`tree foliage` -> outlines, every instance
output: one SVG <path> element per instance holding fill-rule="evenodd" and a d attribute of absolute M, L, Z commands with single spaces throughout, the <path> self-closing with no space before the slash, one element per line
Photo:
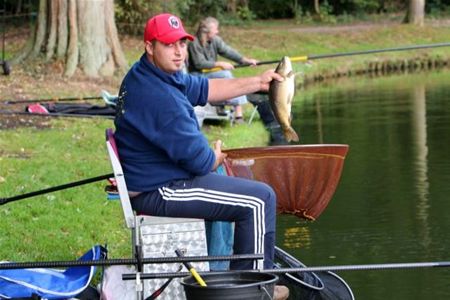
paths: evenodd
<path fill-rule="evenodd" d="M 192 25 L 205 16 L 214 16 L 225 22 L 239 19 L 246 20 L 254 18 L 261 19 L 300 18 L 307 16 L 317 16 L 316 21 L 326 20 L 323 16 L 336 16 L 347 15 L 356 17 L 367 14 L 398 13 L 405 13 L 408 9 L 408 1 L 400 0 L 319 0 L 312 1 L 308 0 L 176 0 L 172 1 L 162 0 L 116 0 L 116 6 L 117 20 L 119 27 L 129 32 L 140 30 L 147 19 L 155 14 L 168 11 L 181 16 L 185 23 Z M 450 11 L 450 0 L 427 0 L 425 8 L 426 13 L 440 13 L 444 11 Z"/>
<path fill-rule="evenodd" d="M 319 4 L 320 8 L 326 8 L 329 13 L 336 16 L 344 14 L 353 15 L 380 13 L 404 13 L 408 8 L 408 1 L 400 0 L 318 0 L 314 1 L 308 0 L 171 0 L 115 0 L 116 21 L 120 29 L 131 32 L 141 30 L 142 25 L 149 18 L 155 14 L 163 12 L 170 12 L 180 15 L 186 23 L 194 23 L 205 16 L 209 15 L 221 17 L 247 18 L 246 9 L 255 17 L 264 19 L 291 18 L 297 16 L 299 12 L 304 15 L 308 14 L 315 15 L 315 1 Z M 2 0 L 8 14 L 15 14 L 30 11 L 37 11 L 39 4 L 39 0 Z M 426 0 L 425 12 L 437 14 L 450 11 L 450 0 Z"/>
<path fill-rule="evenodd" d="M 214 16 L 224 23 L 237 23 L 241 20 L 262 19 L 287 19 L 294 18 L 301 22 L 312 21 L 320 23 L 334 21 L 338 18 L 361 17 L 367 14 L 375 14 L 394 13 L 406 16 L 405 20 L 412 23 L 420 24 L 411 13 L 442 15 L 450 15 L 450 0 L 322 0 L 155 0 L 114 0 L 114 12 L 111 8 L 105 11 L 94 3 L 113 3 L 113 0 L 90 1 L 82 0 L 3 0 L 1 8 L 8 17 L 6 27 L 27 24 L 26 20 L 19 16 L 34 14 L 30 23 L 36 25 L 34 40 L 28 45 L 29 49 L 16 57 L 17 62 L 28 56 L 44 55 L 47 61 L 57 60 L 65 62 L 66 67 L 65 74 L 70 76 L 78 66 L 91 76 L 107 74 L 117 69 L 123 69 L 126 65 L 115 30 L 116 23 L 121 33 L 142 34 L 145 22 L 154 15 L 164 12 L 171 12 L 180 16 L 186 25 L 193 25 L 206 16 Z M 68 14 L 70 3 L 75 3 L 77 8 L 76 16 Z M 409 4 L 422 1 L 426 6 L 413 6 Z M 82 34 L 75 39 L 73 34 Z M 110 36 L 104 39 L 97 36 Z M 91 14 L 94 9 L 99 13 Z M 10 15 L 18 15 L 11 19 Z"/>
<path fill-rule="evenodd" d="M 149 0 L 115 0 L 116 23 L 118 27 L 122 32 L 126 32 L 132 34 L 142 34 L 143 32 L 144 25 L 149 18 L 154 15 L 163 12 L 167 12 L 178 13 L 175 1 L 157 0 L 147 1 Z"/>
<path fill-rule="evenodd" d="M 177 0 L 173 1 L 161 0 L 116 0 L 116 11 L 117 23 L 121 29 L 131 33 L 141 32 L 143 25 L 149 18 L 156 14 L 164 12 L 170 12 L 179 15 L 186 24 L 193 24 L 206 16 L 214 16 L 218 17 L 224 14 L 227 10 L 227 4 L 232 1 L 222 0 Z"/>

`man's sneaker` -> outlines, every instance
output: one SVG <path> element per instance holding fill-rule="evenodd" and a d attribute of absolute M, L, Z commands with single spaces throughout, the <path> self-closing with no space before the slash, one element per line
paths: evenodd
<path fill-rule="evenodd" d="M 288 299 L 289 295 L 289 290 L 286 286 L 282 285 L 275 285 L 274 290 L 273 300 L 284 300 Z"/>

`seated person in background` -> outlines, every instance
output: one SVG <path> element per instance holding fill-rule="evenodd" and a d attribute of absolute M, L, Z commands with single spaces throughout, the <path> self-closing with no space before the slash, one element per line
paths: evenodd
<path fill-rule="evenodd" d="M 194 73 L 198 73 L 209 78 L 233 78 L 231 71 L 235 67 L 231 63 L 224 61 L 218 61 L 218 55 L 222 56 L 230 60 L 240 64 L 244 64 L 257 65 L 257 60 L 244 57 L 234 49 L 229 46 L 218 36 L 219 30 L 219 24 L 218 20 L 212 17 L 208 17 L 200 22 L 196 35 L 196 39 L 188 45 L 189 58 L 188 63 L 189 72 Z M 226 104 L 234 106 L 235 120 L 236 123 L 243 123 L 243 118 L 242 105 L 247 102 L 247 96 L 243 95 L 228 100 Z M 221 68 L 222 70 L 218 71 L 202 73 L 202 69 L 210 69 L 213 68 Z"/>

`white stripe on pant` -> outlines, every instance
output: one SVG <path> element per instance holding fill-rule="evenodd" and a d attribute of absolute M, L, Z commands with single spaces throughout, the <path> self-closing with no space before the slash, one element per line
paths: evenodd
<path fill-rule="evenodd" d="M 264 268 L 273 268 L 273 261 L 275 240 L 276 206 L 276 197 L 272 188 L 264 183 L 252 180 L 209 173 L 205 175 L 182 180 L 175 180 L 156 190 L 142 193 L 132 199 L 132 207 L 139 213 L 157 216 L 193 218 L 198 218 L 210 221 L 224 221 L 235 222 L 234 247 L 234 254 L 264 253 Z M 259 268 L 259 263 L 248 261 L 231 261 L 230 268 L 236 270 L 240 269 Z"/>
<path fill-rule="evenodd" d="M 265 205 L 263 201 L 255 197 L 238 194 L 239 195 L 234 194 L 198 188 L 188 189 L 180 189 L 174 190 L 167 188 L 159 189 L 160 193 L 164 200 L 171 201 L 203 201 L 213 203 L 218 203 L 233 206 L 248 207 L 252 209 L 253 211 L 254 248 L 256 253 L 263 253 L 265 228 L 264 223 L 264 213 Z M 254 268 L 261 268 L 255 264 L 254 264 Z"/>

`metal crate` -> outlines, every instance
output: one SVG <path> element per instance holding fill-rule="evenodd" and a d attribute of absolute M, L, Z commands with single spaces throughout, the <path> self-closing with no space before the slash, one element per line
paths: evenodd
<path fill-rule="evenodd" d="M 196 219 L 157 217 L 150 217 L 146 216 L 137 218 L 140 234 L 139 238 L 144 258 L 165 257 L 176 257 L 175 249 L 181 249 L 185 254 L 185 256 L 207 256 L 207 247 L 204 220 Z M 180 283 L 181 278 L 175 278 L 158 298 L 162 300 L 165 299 L 169 300 L 186 299 L 183 287 Z M 144 267 L 144 273 L 155 273 L 178 272 L 181 264 L 179 263 L 167 263 L 163 264 L 146 264 Z M 166 282 L 168 278 L 152 279 L 144 281 L 144 297 L 146 298 Z M 198 270 L 203 271 L 209 271 L 209 266 L 208 262 L 196 262 L 191 264 Z M 184 266 L 180 272 L 189 271 Z"/>

